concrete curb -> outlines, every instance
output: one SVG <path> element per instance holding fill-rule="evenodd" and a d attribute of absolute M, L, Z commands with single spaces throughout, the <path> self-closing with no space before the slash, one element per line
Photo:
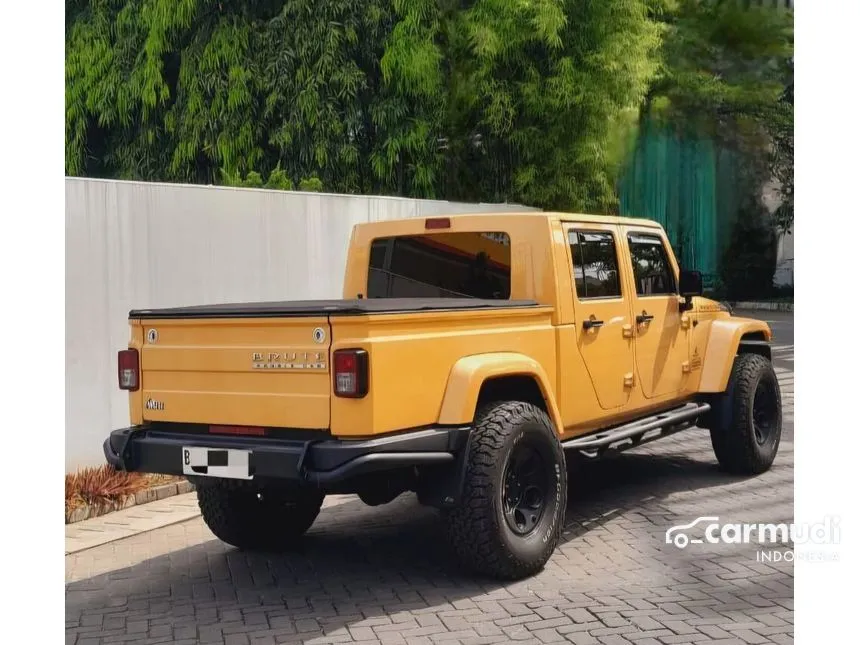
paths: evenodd
<path fill-rule="evenodd" d="M 154 500 L 139 507 L 120 510 L 102 517 L 89 518 L 89 520 L 65 525 L 65 554 L 69 555 L 109 543 L 196 518 L 201 514 L 195 495 L 190 493 Z"/>
<path fill-rule="evenodd" d="M 774 311 L 793 312 L 794 308 L 794 304 L 789 302 L 768 302 L 747 301 L 743 302 L 730 303 L 733 309 L 746 310 Z"/>
<path fill-rule="evenodd" d="M 187 481 L 164 484 L 139 491 L 133 495 L 127 496 L 123 501 L 105 505 L 88 505 L 77 508 L 66 516 L 65 524 L 71 524 L 91 519 L 122 510 L 194 491 L 194 485 Z"/>
<path fill-rule="evenodd" d="M 87 521 L 66 525 L 65 530 L 65 555 L 71 555 L 97 547 L 200 517 L 201 513 L 196 496 L 192 494 L 181 494 L 171 498 L 157 499 L 138 508 L 120 510 L 106 518 L 102 517 L 91 518 Z M 324 509 L 344 504 L 358 499 L 353 495 L 332 495 L 326 497 L 322 507 Z"/>

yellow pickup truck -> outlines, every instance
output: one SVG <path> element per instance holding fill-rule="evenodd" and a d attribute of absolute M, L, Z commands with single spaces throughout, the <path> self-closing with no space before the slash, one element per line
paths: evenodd
<path fill-rule="evenodd" d="M 599 458 L 698 425 L 709 429 L 717 461 L 726 471 L 756 475 L 770 468 L 779 446 L 782 422 L 780 391 L 771 362 L 771 331 L 763 321 L 735 317 L 722 304 L 703 298 L 701 274 L 680 269 L 662 227 L 647 220 L 557 213 L 463 215 L 370 223 L 354 227 L 349 248 L 342 300 L 247 303 L 130 311 L 130 344 L 118 354 L 118 387 L 129 392 L 130 427 L 113 431 L 103 444 L 108 462 L 123 470 L 185 475 L 195 483 L 203 519 L 218 538 L 241 549 L 282 549 L 295 543 L 313 524 L 326 494 L 352 493 L 371 505 L 387 503 L 408 490 L 422 503 L 442 509 L 454 555 L 474 571 L 511 580 L 539 572 L 555 549 L 563 527 L 567 495 L 566 455 Z"/>

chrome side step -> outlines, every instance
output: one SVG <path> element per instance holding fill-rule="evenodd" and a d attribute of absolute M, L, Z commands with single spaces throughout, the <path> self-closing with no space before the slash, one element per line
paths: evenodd
<path fill-rule="evenodd" d="M 670 435 L 693 426 L 698 417 L 710 410 L 710 404 L 698 402 L 690 402 L 679 407 L 605 430 L 602 430 L 562 442 L 562 447 L 566 450 L 576 450 L 590 458 L 602 457 L 609 450 L 619 452 Z"/>

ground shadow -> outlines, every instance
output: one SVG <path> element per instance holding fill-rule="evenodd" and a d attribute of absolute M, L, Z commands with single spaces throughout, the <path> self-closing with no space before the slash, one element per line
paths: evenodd
<path fill-rule="evenodd" d="M 139 563 L 128 568 L 67 584 L 67 636 L 108 640 L 131 635 L 130 629 L 143 629 L 141 641 L 162 633 L 174 642 L 207 642 L 219 642 L 231 633 L 278 634 L 281 642 L 293 632 L 297 642 L 372 618 L 424 609 L 461 609 L 468 598 L 501 590 L 504 598 L 513 586 L 475 577 L 458 569 L 453 562 L 437 512 L 420 506 L 412 495 L 405 495 L 386 506 L 368 507 L 356 499 L 325 510 L 298 551 L 287 554 L 246 554 L 214 540 Z M 569 500 L 563 544 L 586 535 L 620 514 L 648 509 L 675 492 L 713 490 L 713 494 L 740 479 L 721 472 L 701 438 L 678 446 L 687 452 L 674 454 L 670 442 L 666 454 L 628 453 L 594 463 L 571 460 L 569 471 Z"/>

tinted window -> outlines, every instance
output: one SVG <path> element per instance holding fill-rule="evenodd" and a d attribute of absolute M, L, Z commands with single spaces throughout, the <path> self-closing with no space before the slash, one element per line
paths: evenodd
<path fill-rule="evenodd" d="M 672 294 L 676 293 L 675 280 L 674 274 L 662 241 L 658 236 L 645 234 L 630 234 L 628 238 L 630 246 L 635 284 L 638 295 L 647 295 Z"/>
<path fill-rule="evenodd" d="M 569 237 L 573 261 L 574 278 L 577 296 L 581 299 L 619 297 L 621 293 L 619 280 L 617 254 L 613 235 L 608 232 L 593 232 L 571 231 Z"/>
<path fill-rule="evenodd" d="M 432 297 L 449 298 L 466 297 L 496 299 L 507 299 L 510 295 L 510 241 L 505 233 L 453 233 L 383 238 L 374 241 L 371 248 L 368 282 L 368 298 L 400 297 Z"/>
<path fill-rule="evenodd" d="M 389 245 L 386 240 L 374 240 L 371 246 L 370 266 L 382 268 L 385 262 L 385 256 Z"/>

